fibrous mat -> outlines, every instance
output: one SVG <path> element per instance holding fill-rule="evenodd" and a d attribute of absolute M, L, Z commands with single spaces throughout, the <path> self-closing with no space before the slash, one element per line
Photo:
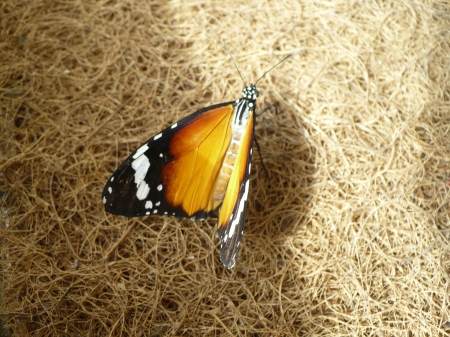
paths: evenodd
<path fill-rule="evenodd" d="M 100 1 L 6 0 L 1 3 L 0 45 L 0 211 L 2 314 L 8 334 L 17 336 L 444 336 L 450 323 L 449 299 L 450 95 L 450 4 L 446 1 L 204 1 Z M 174 122 L 207 105 L 238 99 L 244 85 L 220 39 L 226 42 L 247 84 L 253 82 L 288 53 L 300 51 L 260 80 L 258 107 L 277 106 L 257 118 L 256 134 L 269 175 L 265 174 L 258 150 L 254 149 L 246 228 L 235 268 L 228 270 L 220 263 L 214 220 L 196 221 L 157 216 L 130 219 L 105 213 L 101 197 L 103 186 L 120 163 L 140 144 Z"/>

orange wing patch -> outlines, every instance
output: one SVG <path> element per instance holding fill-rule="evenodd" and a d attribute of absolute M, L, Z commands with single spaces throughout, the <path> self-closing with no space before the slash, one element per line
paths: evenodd
<path fill-rule="evenodd" d="M 201 210 L 208 212 L 213 210 L 220 205 L 211 198 L 217 176 L 220 169 L 231 138 L 231 119 L 233 115 L 233 106 L 230 104 L 204 113 L 178 131 L 170 141 L 169 150 L 173 158 L 163 169 L 161 174 L 165 184 L 165 197 L 168 203 L 176 207 L 181 206 L 187 214 L 191 215 Z"/>
<path fill-rule="evenodd" d="M 248 155 L 252 144 L 253 130 L 253 114 L 251 114 L 239 148 L 234 166 L 220 211 L 217 225 L 218 229 L 229 224 L 233 210 L 238 202 L 238 198 L 241 185 L 245 177 L 248 164 L 249 157 Z"/>

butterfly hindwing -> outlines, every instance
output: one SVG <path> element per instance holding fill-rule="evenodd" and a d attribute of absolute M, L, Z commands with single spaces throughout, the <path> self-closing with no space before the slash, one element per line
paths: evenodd
<path fill-rule="evenodd" d="M 251 166 L 252 148 L 254 129 L 254 111 L 250 116 L 245 132 L 242 138 L 239 150 L 237 154 L 235 164 L 220 211 L 217 226 L 218 233 L 221 243 L 221 262 L 229 269 L 234 266 L 243 234 L 248 201 L 249 186 L 249 182 Z"/>
<path fill-rule="evenodd" d="M 148 140 L 135 151 L 121 164 L 108 181 L 103 191 L 102 198 L 106 211 L 113 214 L 131 217 L 155 214 L 166 214 L 180 217 L 200 219 L 210 216 L 219 205 L 211 197 L 216 177 L 220 168 L 231 137 L 231 119 L 233 115 L 234 102 L 228 102 L 205 108 L 179 121 Z"/>

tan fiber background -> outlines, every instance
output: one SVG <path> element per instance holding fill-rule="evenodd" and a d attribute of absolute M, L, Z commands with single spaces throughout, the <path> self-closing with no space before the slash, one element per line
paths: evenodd
<path fill-rule="evenodd" d="M 449 303 L 450 91 L 450 4 L 446 1 L 184 1 L 29 1 L 7 0 L 0 3 L 0 178 L 1 182 L 0 231 L 2 295 L 1 310 L 8 332 L 16 336 L 446 336 L 450 316 Z M 236 266 L 230 271 L 221 266 L 214 221 L 196 222 L 166 217 L 125 218 L 105 214 L 100 196 L 105 182 L 121 162 L 144 141 L 177 120 L 207 105 L 239 98 L 244 85 L 219 38 L 225 39 L 247 83 L 254 81 L 286 54 L 300 50 L 259 82 L 259 109 L 274 103 L 278 109 L 258 117 L 256 133 L 269 174 L 265 176 L 259 156 L 254 156 L 246 228 Z"/>

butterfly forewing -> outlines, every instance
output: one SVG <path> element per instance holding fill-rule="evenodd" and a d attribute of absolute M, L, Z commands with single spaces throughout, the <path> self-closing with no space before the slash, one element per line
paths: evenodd
<path fill-rule="evenodd" d="M 119 167 L 108 181 L 103 191 L 102 198 L 107 212 L 130 217 L 154 214 L 166 214 L 189 218 L 207 218 L 221 204 L 214 201 L 211 197 L 217 175 L 220 169 L 231 135 L 231 119 L 233 115 L 233 102 L 226 102 L 203 109 L 179 121 L 147 141 L 129 156 Z"/>

